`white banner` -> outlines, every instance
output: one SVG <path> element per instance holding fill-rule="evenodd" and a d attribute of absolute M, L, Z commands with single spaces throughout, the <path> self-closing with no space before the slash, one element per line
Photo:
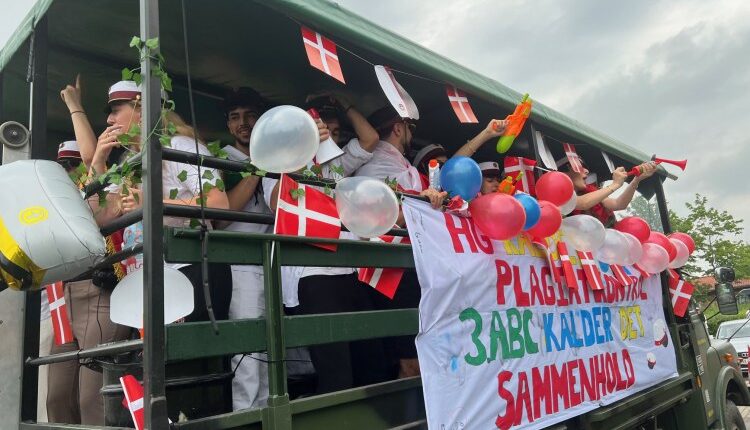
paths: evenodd
<path fill-rule="evenodd" d="M 584 272 L 576 258 L 571 256 L 579 282 L 577 290 L 560 287 L 553 282 L 544 253 L 525 239 L 518 238 L 508 241 L 491 241 L 474 227 L 472 220 L 433 210 L 424 202 L 406 198 L 403 205 L 422 293 L 420 305 L 420 332 L 416 341 L 419 357 L 429 429 L 534 429 L 546 427 L 618 400 L 677 375 L 674 350 L 664 319 L 660 283 L 658 275 L 623 288 L 608 274 L 601 275 L 606 289 L 594 292 L 586 283 Z"/>

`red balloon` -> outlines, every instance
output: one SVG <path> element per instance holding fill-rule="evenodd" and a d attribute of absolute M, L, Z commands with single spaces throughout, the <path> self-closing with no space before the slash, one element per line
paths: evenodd
<path fill-rule="evenodd" d="M 525 212 L 520 202 L 511 196 L 503 193 L 490 193 L 474 199 L 469 203 L 469 210 L 475 223 L 484 234 L 493 239 L 500 240 L 507 240 L 519 234 L 523 229 L 526 219 Z"/>
<path fill-rule="evenodd" d="M 677 252 L 676 248 L 673 243 L 671 243 L 667 236 L 660 232 L 652 231 L 646 243 L 653 243 L 661 246 L 667 251 L 669 258 L 670 263 L 677 256 Z"/>
<path fill-rule="evenodd" d="M 540 218 L 537 224 L 527 231 L 531 237 L 542 238 L 549 237 L 559 230 L 562 223 L 562 218 L 560 210 L 557 206 L 548 201 L 542 201 L 539 201 L 540 211 Z"/>
<path fill-rule="evenodd" d="M 674 239 L 678 240 L 682 242 L 686 245 L 691 255 L 695 250 L 695 242 L 689 234 L 681 232 L 676 232 L 669 235 L 668 237 Z"/>
<path fill-rule="evenodd" d="M 614 227 L 617 230 L 625 233 L 629 233 L 638 239 L 641 243 L 645 243 L 649 238 L 651 231 L 650 227 L 646 221 L 639 217 L 635 216 L 630 216 L 624 218 L 616 223 Z"/>
<path fill-rule="evenodd" d="M 535 186 L 538 201 L 545 200 L 559 207 L 569 201 L 574 193 L 574 187 L 572 181 L 566 174 L 559 172 L 547 172 L 540 177 Z"/>

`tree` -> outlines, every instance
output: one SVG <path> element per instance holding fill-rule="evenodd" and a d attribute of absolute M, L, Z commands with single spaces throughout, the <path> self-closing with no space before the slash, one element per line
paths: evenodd
<path fill-rule="evenodd" d="M 631 200 L 628 210 L 629 215 L 637 216 L 645 220 L 653 230 L 663 231 L 659 210 L 656 201 L 652 202 L 646 199 L 642 195 L 638 194 Z"/>
<path fill-rule="evenodd" d="M 681 217 L 670 210 L 670 222 L 673 231 L 680 231 L 690 234 L 696 245 L 696 251 L 682 271 L 689 277 L 696 277 L 713 274 L 713 268 L 723 266 L 734 267 L 737 273 L 737 277 L 750 276 L 750 246 L 737 238 L 744 230 L 741 219 L 737 219 L 726 211 L 720 211 L 710 206 L 706 197 L 696 194 L 693 203 L 685 203 L 689 212 L 686 217 Z"/>

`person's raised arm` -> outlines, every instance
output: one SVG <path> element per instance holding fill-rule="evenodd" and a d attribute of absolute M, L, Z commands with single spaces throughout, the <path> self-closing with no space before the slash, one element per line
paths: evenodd
<path fill-rule="evenodd" d="M 227 191 L 229 209 L 234 210 L 243 210 L 254 194 L 259 184 L 261 177 L 252 175 L 242 179 L 236 186 Z"/>
<path fill-rule="evenodd" d="M 73 126 L 75 136 L 83 162 L 87 168 L 91 166 L 92 160 L 95 152 L 97 140 L 88 118 L 82 105 L 81 98 L 81 93 L 80 74 L 76 76 L 75 86 L 67 85 L 60 93 L 62 99 L 68 108 Z"/>
<path fill-rule="evenodd" d="M 613 182 L 610 184 L 595 191 L 593 191 L 577 197 L 576 209 L 581 210 L 588 210 L 600 203 L 604 204 L 609 210 L 610 201 L 609 196 L 623 186 L 624 182 L 627 177 L 627 173 L 623 167 L 618 167 L 613 173 Z"/>
<path fill-rule="evenodd" d="M 481 146 L 492 138 L 501 136 L 507 127 L 508 121 L 506 120 L 502 120 L 492 119 L 482 131 L 456 151 L 456 153 L 452 156 L 462 156 L 471 157 L 478 151 Z"/>
<path fill-rule="evenodd" d="M 613 211 L 623 210 L 626 209 L 632 200 L 639 184 L 643 180 L 653 175 L 656 170 L 656 164 L 652 162 L 648 162 L 640 165 L 641 169 L 643 173 L 641 175 L 637 176 L 626 186 L 624 191 L 616 198 L 607 199 L 602 203 L 608 210 Z"/>
<path fill-rule="evenodd" d="M 372 153 L 374 150 L 379 140 L 378 133 L 362 114 L 357 110 L 351 102 L 342 96 L 334 93 L 332 96 L 346 115 L 354 130 L 358 138 L 360 146 L 366 151 Z"/>

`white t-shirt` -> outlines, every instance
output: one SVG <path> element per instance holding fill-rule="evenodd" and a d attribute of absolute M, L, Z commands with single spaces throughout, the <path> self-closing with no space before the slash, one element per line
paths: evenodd
<path fill-rule="evenodd" d="M 379 141 L 372 155 L 370 161 L 358 168 L 354 176 L 366 176 L 381 180 L 390 179 L 396 179 L 397 183 L 405 190 L 423 191 L 422 184 L 419 173 L 411 164 L 394 146 L 387 142 L 383 141 Z"/>
<path fill-rule="evenodd" d="M 188 201 L 199 195 L 199 186 L 208 183 L 216 186 L 216 180 L 221 176 L 217 169 L 202 167 L 199 172 L 204 178 L 200 180 L 198 167 L 194 165 L 164 160 L 162 170 L 163 198 L 168 199 L 175 188 L 177 192 L 175 199 Z M 143 227 L 141 221 L 125 228 L 122 247 L 124 249 L 131 247 L 143 241 Z M 189 152 L 195 152 L 195 139 L 185 136 L 173 136 L 169 145 L 172 149 Z M 138 254 L 123 262 L 126 266 L 126 273 L 130 273 L 143 265 L 143 254 Z M 164 217 L 164 226 L 185 227 L 189 226 L 189 220 L 177 217 Z M 199 140 L 198 147 L 199 154 L 209 156 L 213 155 Z M 169 267 L 176 269 L 187 266 L 187 264 L 164 263 Z M 111 186 L 106 189 L 111 192 L 118 192 L 119 187 Z M 187 174 L 183 182 L 179 177 L 183 171 Z M 211 172 L 207 176 L 206 171 Z"/>
<path fill-rule="evenodd" d="M 354 172 L 366 163 L 373 157 L 373 153 L 368 152 L 362 148 L 357 137 L 349 141 L 343 148 L 344 154 L 337 158 L 327 163 L 321 165 L 321 175 L 325 178 L 337 180 L 347 176 L 351 176 Z M 301 277 L 317 275 L 346 275 L 355 272 L 355 268 L 329 267 L 303 267 Z M 262 182 L 266 203 L 270 206 L 271 197 L 273 189 L 278 182 L 278 179 L 263 178 Z M 339 238 L 343 239 L 358 240 L 359 238 L 350 232 L 342 231 Z M 332 165 L 342 168 L 344 175 L 343 177 L 330 169 Z M 319 190 L 323 191 L 322 187 L 313 187 Z"/>

